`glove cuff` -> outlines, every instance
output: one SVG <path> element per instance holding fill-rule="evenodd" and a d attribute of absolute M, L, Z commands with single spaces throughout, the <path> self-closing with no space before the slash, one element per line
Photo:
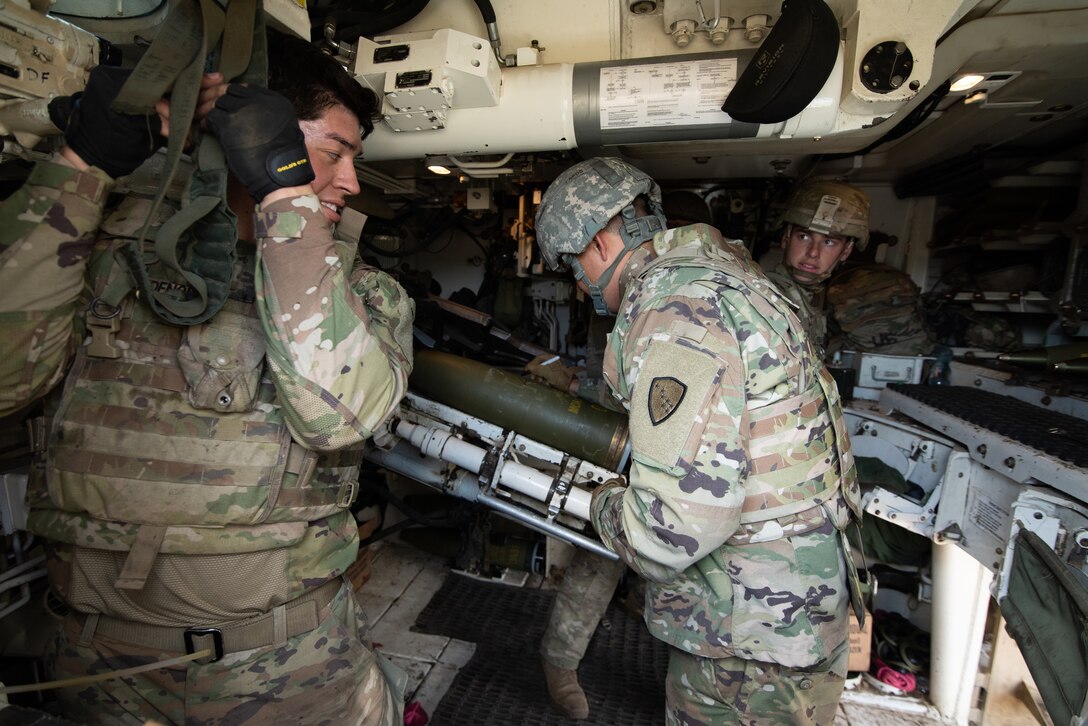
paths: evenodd
<path fill-rule="evenodd" d="M 301 141 L 278 149 L 268 155 L 265 162 L 265 168 L 269 181 L 268 185 L 263 185 L 261 189 L 254 189 L 253 192 L 258 201 L 271 192 L 279 188 L 300 186 L 310 183 L 315 177 L 305 144 Z"/>

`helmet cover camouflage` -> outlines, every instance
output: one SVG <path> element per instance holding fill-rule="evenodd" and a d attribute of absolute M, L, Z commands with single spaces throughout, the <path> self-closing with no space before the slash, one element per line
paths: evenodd
<path fill-rule="evenodd" d="M 617 158 L 603 157 L 580 162 L 561 173 L 548 187 L 539 205 L 536 217 L 537 241 L 544 259 L 550 269 L 556 270 L 565 265 L 563 256 L 580 254 L 589 244 L 595 235 L 640 195 L 647 197 L 651 214 L 662 215 L 660 188 L 654 180 L 637 168 Z"/>
<path fill-rule="evenodd" d="M 782 217 L 782 224 L 793 224 L 825 235 L 852 238 L 859 250 L 864 250 L 869 234 L 869 212 L 870 204 L 868 196 L 860 190 L 844 183 L 832 181 L 817 181 L 804 184 L 794 192 Z"/>

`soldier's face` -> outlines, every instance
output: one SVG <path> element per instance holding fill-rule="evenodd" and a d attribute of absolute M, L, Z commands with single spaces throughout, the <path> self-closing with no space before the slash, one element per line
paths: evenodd
<path fill-rule="evenodd" d="M 837 265 L 848 257 L 853 247 L 852 242 L 841 236 L 829 236 L 804 228 L 794 226 L 787 230 L 782 242 L 784 250 L 784 262 L 794 279 L 803 284 L 813 283 L 823 280 Z"/>
<path fill-rule="evenodd" d="M 576 257 L 585 272 L 589 282 L 597 282 L 611 265 L 618 255 L 626 254 L 621 236 L 602 229 L 591 241 L 589 245 Z M 615 270 L 602 292 L 603 299 L 611 312 L 618 311 L 620 296 L 619 283 L 619 270 Z M 576 284 L 583 294 L 589 295 L 589 288 L 584 279 L 579 279 Z"/>
<path fill-rule="evenodd" d="M 332 224 L 338 222 L 347 197 L 357 194 L 360 190 L 354 164 L 355 159 L 362 151 L 359 119 L 343 105 L 335 105 L 326 110 L 318 119 L 298 122 L 304 135 L 315 178 L 311 184 L 321 203 L 322 211 Z"/>

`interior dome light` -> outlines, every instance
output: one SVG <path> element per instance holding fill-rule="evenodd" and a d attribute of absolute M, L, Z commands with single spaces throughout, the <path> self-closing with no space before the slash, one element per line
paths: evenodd
<path fill-rule="evenodd" d="M 961 92 L 969 90 L 985 79 L 984 76 L 977 74 L 966 74 L 956 79 L 951 85 L 950 90 L 953 92 Z"/>

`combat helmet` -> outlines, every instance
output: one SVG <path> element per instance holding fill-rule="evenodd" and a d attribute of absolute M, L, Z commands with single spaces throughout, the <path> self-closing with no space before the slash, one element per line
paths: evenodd
<path fill-rule="evenodd" d="M 869 238 L 869 198 L 863 191 L 844 183 L 825 180 L 807 183 L 795 191 L 782 217 L 782 224 L 793 224 L 829 236 L 838 235 L 853 239 L 858 249 L 863 251 Z"/>
<path fill-rule="evenodd" d="M 603 315 L 611 314 L 603 300 L 603 291 L 622 256 L 618 257 L 595 283 L 590 283 L 575 256 L 582 252 L 617 213 L 623 217 L 624 223 L 620 233 L 626 250 L 633 249 L 666 228 L 660 188 L 654 180 L 637 168 L 617 158 L 603 157 L 581 162 L 564 171 L 549 185 L 537 210 L 536 221 L 537 241 L 544 261 L 550 269 L 557 270 L 568 266 L 572 268 L 576 278 L 584 280 L 589 288 L 596 312 Z M 641 194 L 647 199 L 650 215 L 637 217 L 633 201 Z"/>

